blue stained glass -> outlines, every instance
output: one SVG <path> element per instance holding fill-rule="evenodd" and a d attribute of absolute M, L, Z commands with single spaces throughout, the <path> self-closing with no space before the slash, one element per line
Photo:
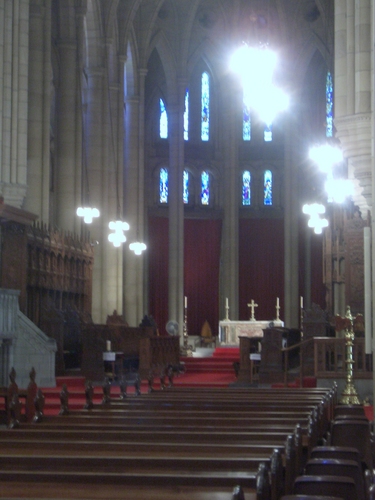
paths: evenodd
<path fill-rule="evenodd" d="M 206 206 L 209 205 L 210 197 L 210 177 L 208 172 L 204 171 L 203 171 L 201 175 L 201 204 Z"/>
<path fill-rule="evenodd" d="M 326 81 L 326 137 L 333 137 L 333 86 L 332 77 L 330 72 L 328 71 Z"/>
<path fill-rule="evenodd" d="M 190 90 L 186 89 L 185 96 L 185 101 L 184 106 L 185 104 L 184 111 L 184 140 L 186 140 L 186 142 L 189 138 L 189 91 Z"/>
<path fill-rule="evenodd" d="M 183 175 L 183 200 L 184 204 L 188 204 L 189 200 L 189 175 L 188 171 L 184 170 Z"/>
<path fill-rule="evenodd" d="M 159 185 L 159 202 L 162 203 L 168 203 L 168 170 L 165 168 L 161 168 L 160 170 Z"/>
<path fill-rule="evenodd" d="M 250 206 L 251 202 L 251 175 L 249 171 L 244 171 L 242 175 L 242 205 L 245 206 Z"/>
<path fill-rule="evenodd" d="M 202 73 L 201 90 L 201 141 L 207 141 L 209 140 L 210 102 L 210 87 L 209 76 L 207 72 Z"/>
<path fill-rule="evenodd" d="M 251 127 L 250 110 L 247 105 L 243 102 L 243 140 L 246 141 L 250 141 L 251 139 Z"/>
<path fill-rule="evenodd" d="M 264 129 L 264 141 L 267 142 L 271 142 L 273 138 L 272 135 L 272 123 L 270 124 L 265 124 Z"/>
<path fill-rule="evenodd" d="M 160 99 L 160 115 L 159 126 L 160 138 L 163 139 L 167 139 L 168 137 L 168 118 L 166 108 L 163 99 Z"/>
<path fill-rule="evenodd" d="M 270 206 L 273 204 L 272 195 L 272 173 L 269 169 L 264 172 L 264 205 Z"/>

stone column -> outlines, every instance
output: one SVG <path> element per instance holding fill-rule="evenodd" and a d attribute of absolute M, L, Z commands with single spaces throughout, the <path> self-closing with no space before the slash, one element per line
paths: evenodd
<path fill-rule="evenodd" d="M 77 133 L 77 100 L 77 48 L 75 39 L 59 39 L 58 45 L 60 60 L 60 76 L 57 95 L 57 128 L 58 132 L 57 143 L 57 158 L 56 173 L 57 177 L 56 188 L 56 223 L 62 229 L 78 232 L 79 223 L 76 213 L 76 208 L 80 205 L 81 201 L 76 192 L 77 180 L 77 171 L 80 172 L 81 162 L 76 163 Z"/>
<path fill-rule="evenodd" d="M 137 222 L 138 216 L 137 212 L 138 202 L 138 159 L 139 155 L 138 140 L 139 120 L 142 118 L 139 112 L 139 96 L 126 98 L 125 103 L 125 114 L 124 155 L 125 166 L 124 177 L 124 216 L 130 227 L 128 238 L 129 242 L 137 240 Z M 138 288 L 138 280 L 137 276 L 139 257 L 136 256 L 129 250 L 128 245 L 124 249 L 124 275 L 123 279 L 124 283 L 123 312 L 125 318 L 130 326 L 137 326 L 139 323 L 139 314 L 143 311 L 138 311 L 137 303 L 138 299 L 136 291 Z"/>
<path fill-rule="evenodd" d="M 371 59 L 372 55 L 371 30 L 371 0 L 360 0 L 356 2 L 349 0 L 345 2 L 335 0 L 335 124 L 337 131 L 337 136 L 341 143 L 345 157 L 348 161 L 349 178 L 356 182 L 356 192 L 353 198 L 354 202 L 360 209 L 364 217 L 372 203 L 371 184 L 372 152 L 371 148 L 372 136 L 371 107 Z"/>
<path fill-rule="evenodd" d="M 28 81 L 29 89 L 28 112 L 28 166 L 27 177 L 28 191 L 24 206 L 25 209 L 37 215 L 40 221 L 49 223 L 50 160 L 50 112 L 51 58 L 51 0 L 33 0 L 30 4 L 29 59 L 29 76 Z"/>
<path fill-rule="evenodd" d="M 298 185 L 298 163 L 296 157 L 296 120 L 292 117 L 288 117 L 285 135 L 284 188 L 284 202 L 285 206 L 284 215 L 284 314 L 284 322 L 286 327 L 291 328 L 298 328 L 299 324 L 299 303 L 298 282 L 298 231 L 301 208 L 299 205 L 299 197 L 295 194 L 299 192 Z"/>
<path fill-rule="evenodd" d="M 221 316 L 225 318 L 225 298 L 228 298 L 230 310 L 229 314 L 230 320 L 238 320 L 239 308 L 239 289 L 238 276 L 239 259 L 238 255 L 239 249 L 239 236 L 238 232 L 239 222 L 239 203 L 238 199 L 240 190 L 239 182 L 240 174 L 238 167 L 238 149 L 236 123 L 238 114 L 238 110 L 242 108 L 239 102 L 238 96 L 242 94 L 236 86 L 235 80 L 225 81 L 224 89 L 228 85 L 231 90 L 227 95 L 227 99 L 222 103 L 225 108 L 223 111 L 223 153 L 224 159 L 223 166 L 223 188 L 224 212 L 222 244 L 222 275 L 221 290 L 222 288 L 220 309 L 222 312 Z"/>
<path fill-rule="evenodd" d="M 0 83 L 0 163 L 1 167 L 0 178 L 0 193 L 4 198 L 5 202 L 17 207 L 22 207 L 27 187 L 27 119 L 28 97 L 28 72 L 29 4 L 29 0 L 6 0 L 0 3 L 0 70 L 1 74 Z"/>
<path fill-rule="evenodd" d="M 184 306 L 184 208 L 182 196 L 184 161 L 183 116 L 185 86 L 180 85 L 178 95 L 171 105 L 172 97 L 168 106 L 168 126 L 169 148 L 169 220 L 169 256 L 168 319 L 175 320 L 179 323 L 180 342 L 183 343 Z"/>
<path fill-rule="evenodd" d="M 108 253 L 112 245 L 108 240 L 108 193 L 109 189 L 108 168 L 109 163 L 108 152 L 108 111 L 104 97 L 105 87 L 105 74 L 103 66 L 88 69 L 88 93 L 87 140 L 87 169 L 90 203 L 100 210 L 100 218 L 94 219 L 89 228 L 92 239 L 99 241 L 99 245 L 95 247 L 95 258 L 93 272 L 93 290 L 92 313 L 94 322 L 100 323 L 105 321 L 106 315 L 112 313 L 108 305 L 109 299 L 107 291 L 107 271 Z"/>
<path fill-rule="evenodd" d="M 145 225 L 144 184 L 144 87 L 147 69 L 139 69 L 139 96 L 127 97 L 125 105 L 125 170 L 124 181 L 125 203 L 125 217 L 130 225 L 128 243 L 139 241 L 144 241 Z M 137 326 L 147 311 L 145 285 L 144 281 L 146 253 L 137 257 L 127 246 L 124 252 L 125 265 L 124 270 L 124 315 L 129 325 Z"/>

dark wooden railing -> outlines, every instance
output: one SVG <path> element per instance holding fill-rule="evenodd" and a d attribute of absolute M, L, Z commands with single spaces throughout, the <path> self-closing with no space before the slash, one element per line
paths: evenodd
<path fill-rule="evenodd" d="M 302 386 L 304 359 L 304 354 L 308 345 L 314 344 L 314 377 L 319 378 L 345 379 L 347 375 L 346 368 L 346 338 L 321 337 L 316 337 L 301 342 L 290 347 L 281 349 L 284 354 L 296 349 L 299 349 L 300 363 L 300 368 L 299 375 L 301 386 Z M 353 346 L 353 375 L 355 379 L 372 379 L 372 359 L 371 355 L 366 355 L 365 350 L 365 338 L 355 338 Z M 287 385 L 288 381 L 288 356 L 284 355 L 284 384 Z"/>

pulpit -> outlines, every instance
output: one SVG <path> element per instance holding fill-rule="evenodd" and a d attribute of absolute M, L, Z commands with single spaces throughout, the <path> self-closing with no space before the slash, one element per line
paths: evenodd
<path fill-rule="evenodd" d="M 284 365 L 284 354 L 281 350 L 286 347 L 290 347 L 300 342 L 301 338 L 300 330 L 277 327 L 265 328 L 262 343 L 262 353 L 259 371 L 259 383 L 262 384 L 262 383 L 266 384 L 283 381 Z M 288 354 L 288 364 L 289 368 L 297 366 L 299 361 L 299 351 L 297 349 Z"/>

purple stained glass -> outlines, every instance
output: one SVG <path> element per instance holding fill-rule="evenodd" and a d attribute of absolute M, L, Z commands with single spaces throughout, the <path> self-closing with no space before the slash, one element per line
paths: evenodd
<path fill-rule="evenodd" d="M 209 76 L 207 72 L 202 73 L 201 88 L 201 141 L 209 141 L 210 116 L 210 85 Z"/>
<path fill-rule="evenodd" d="M 159 128 L 160 138 L 163 139 L 167 139 L 168 137 L 168 120 L 166 108 L 163 99 L 160 99 L 160 113 Z"/>
<path fill-rule="evenodd" d="M 328 71 L 326 81 L 326 137 L 333 137 L 333 86 L 332 77 L 330 72 Z"/>
<path fill-rule="evenodd" d="M 250 141 L 251 139 L 251 127 L 250 110 L 247 105 L 243 102 L 243 140 L 246 141 Z"/>
<path fill-rule="evenodd" d="M 165 167 L 160 169 L 159 184 L 159 202 L 163 204 L 169 203 L 168 202 L 168 171 Z"/>
<path fill-rule="evenodd" d="M 189 138 L 189 91 L 187 88 L 185 93 L 184 112 L 184 140 L 186 140 L 186 142 Z"/>
<path fill-rule="evenodd" d="M 184 170 L 183 175 L 183 200 L 184 204 L 188 204 L 189 200 L 189 175 L 188 171 Z"/>
<path fill-rule="evenodd" d="M 264 205 L 270 206 L 273 204 L 272 189 L 272 183 L 273 185 L 272 178 L 272 173 L 269 169 L 264 172 Z"/>
<path fill-rule="evenodd" d="M 250 206 L 251 202 L 251 175 L 249 171 L 244 171 L 242 175 L 242 205 L 245 206 Z"/>
<path fill-rule="evenodd" d="M 204 171 L 203 171 L 201 175 L 201 204 L 206 206 L 209 205 L 210 199 L 210 177 L 208 172 Z"/>

